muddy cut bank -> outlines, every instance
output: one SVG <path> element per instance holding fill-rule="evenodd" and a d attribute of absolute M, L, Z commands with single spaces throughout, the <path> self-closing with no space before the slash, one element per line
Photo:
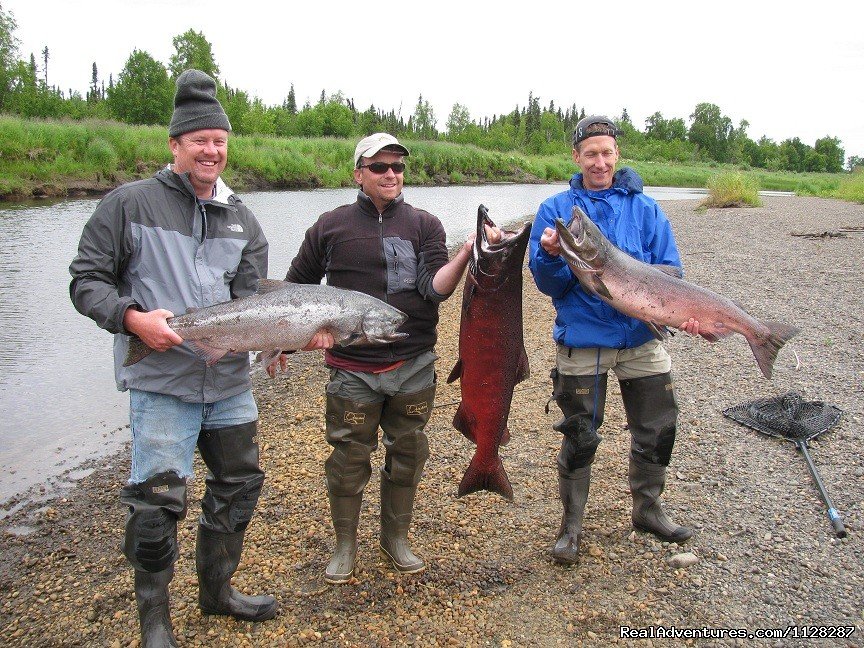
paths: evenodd
<path fill-rule="evenodd" d="M 682 416 L 664 501 L 675 518 L 697 529 L 694 538 L 681 548 L 632 531 L 625 465 L 629 439 L 613 379 L 586 512 L 582 559 L 572 569 L 554 565 L 546 554 L 561 521 L 554 465 L 560 438 L 550 427 L 560 414 L 544 412 L 553 360 L 551 304 L 524 275 L 524 336 L 532 376 L 516 387 L 510 415 L 511 440 L 501 454 L 514 491 L 513 503 L 486 491 L 456 498 L 458 482 L 475 448 L 451 425 L 460 389 L 443 381 L 457 359 L 459 292 L 442 306 L 438 355 L 439 391 L 429 429 L 431 453 L 419 491 L 412 531 L 413 547 L 430 565 L 420 576 L 399 576 L 379 558 L 377 546 L 377 485 L 370 484 L 360 526 L 359 573 L 347 586 L 328 586 L 322 577 L 333 543 L 324 481 L 323 386 L 327 378 L 319 354 L 295 354 L 288 376 L 272 381 L 257 372 L 254 386 L 260 406 L 262 463 L 268 475 L 235 584 L 243 590 L 274 593 L 283 605 L 277 618 L 259 625 L 200 615 L 194 571 L 194 533 L 204 474 L 200 462 L 190 493 L 190 512 L 180 529 L 181 556 L 171 588 L 173 621 L 183 646 L 527 646 L 684 645 L 684 640 L 622 638 L 648 627 L 708 629 L 715 638 L 691 640 L 692 645 L 746 646 L 864 645 L 864 466 L 860 460 L 864 414 L 864 297 L 859 287 L 864 267 L 864 206 L 817 198 L 767 197 L 763 208 L 696 211 L 693 200 L 661 203 L 674 226 L 688 279 L 741 303 L 754 316 L 788 322 L 803 330 L 778 356 L 772 382 L 763 379 L 740 335 L 715 344 L 678 334 L 668 343 Z M 137 646 L 138 636 L 131 571 L 119 549 L 125 515 L 117 495 L 129 471 L 122 455 L 103 462 L 72 490 L 51 501 L 24 507 L 0 523 L 0 636 L 11 646 Z M 811 453 L 850 534 L 836 539 L 804 461 L 792 444 L 762 436 L 721 416 L 727 406 L 791 391 L 836 405 L 845 412 L 839 424 L 812 443 Z M 813 626 L 843 628 L 848 637 L 824 642 L 788 638 Z M 787 638 L 716 639 L 724 628 L 787 633 Z M 692 552 L 695 562 L 682 568 L 675 556 Z"/>

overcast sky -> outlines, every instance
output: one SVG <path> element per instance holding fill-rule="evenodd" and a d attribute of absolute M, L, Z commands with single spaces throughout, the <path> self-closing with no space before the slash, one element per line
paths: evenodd
<path fill-rule="evenodd" d="M 667 118 L 688 118 L 698 102 L 713 102 L 736 124 L 746 118 L 752 140 L 765 135 L 778 142 L 795 135 L 811 147 L 820 136 L 838 136 L 847 155 L 864 156 L 864 35 L 861 1 L 804 3 L 746 1 L 700 2 L 525 2 L 510 8 L 501 2 L 336 0 L 294 2 L 169 0 L 0 0 L 1 7 L 15 16 L 22 59 L 34 53 L 41 68 L 41 49 L 49 47 L 48 84 L 86 93 L 94 61 L 102 78 L 117 77 L 134 47 L 167 64 L 173 51 L 172 38 L 191 28 L 204 34 L 212 46 L 224 81 L 272 105 L 281 103 L 293 82 L 299 104 L 339 90 L 361 110 L 373 105 L 411 115 L 420 94 L 431 103 L 441 130 L 455 101 L 466 106 L 474 119 L 512 111 L 516 105 L 525 106 L 531 90 L 543 107 L 576 105 L 590 113 L 618 115 L 626 108 L 634 125 L 643 131 L 646 117 L 659 110 Z"/>

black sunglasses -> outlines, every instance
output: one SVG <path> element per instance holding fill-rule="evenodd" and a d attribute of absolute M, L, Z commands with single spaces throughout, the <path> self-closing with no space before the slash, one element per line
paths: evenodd
<path fill-rule="evenodd" d="M 385 174 L 390 168 L 396 175 L 404 172 L 406 165 L 402 162 L 387 163 L 381 162 L 375 162 L 365 165 L 359 165 L 358 168 L 367 168 L 372 172 L 376 174 Z"/>

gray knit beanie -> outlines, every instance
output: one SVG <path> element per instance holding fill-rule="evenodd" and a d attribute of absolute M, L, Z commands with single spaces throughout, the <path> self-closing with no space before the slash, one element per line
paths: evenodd
<path fill-rule="evenodd" d="M 174 99 L 174 109 L 169 126 L 169 137 L 175 137 L 191 131 L 206 129 L 221 129 L 231 131 L 231 125 L 225 112 L 216 97 L 216 84 L 213 78 L 200 70 L 188 69 L 179 76 L 176 81 L 176 91 Z"/>

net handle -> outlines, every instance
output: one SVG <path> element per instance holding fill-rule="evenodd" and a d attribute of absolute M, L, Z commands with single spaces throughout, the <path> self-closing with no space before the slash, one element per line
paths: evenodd
<path fill-rule="evenodd" d="M 827 492 L 816 467 L 809 453 L 806 440 L 796 439 L 795 444 L 804 456 L 811 474 L 816 484 L 822 498 L 828 509 L 827 514 L 837 537 L 842 538 L 847 537 L 847 532 L 845 528 L 840 514 L 834 506 Z"/>

